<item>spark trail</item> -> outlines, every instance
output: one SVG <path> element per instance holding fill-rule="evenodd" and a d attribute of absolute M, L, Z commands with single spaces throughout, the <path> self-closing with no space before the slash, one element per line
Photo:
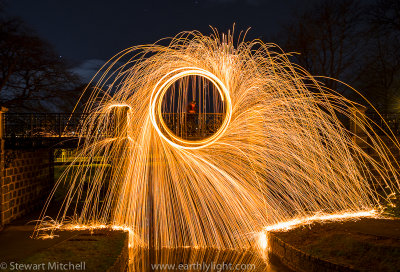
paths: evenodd
<path fill-rule="evenodd" d="M 398 166 L 392 159 L 389 150 L 375 134 L 373 124 L 365 118 L 358 120 L 370 140 L 367 144 L 379 155 L 373 159 L 354 142 L 357 136 L 346 130 L 339 120 L 339 115 L 355 121 L 356 104 L 326 88 L 308 73 L 290 62 L 287 55 L 273 44 L 265 44 L 258 40 L 247 42 L 242 39 L 235 43 L 233 34 L 221 35 L 216 31 L 209 37 L 197 32 L 184 32 L 173 38 L 167 46 L 156 44 L 129 48 L 112 58 L 98 73 L 99 80 L 86 108 L 86 113 L 91 113 L 83 125 L 81 133 L 86 138 L 73 166 L 69 167 L 57 184 L 68 183 L 69 190 L 59 214 L 51 226 L 115 226 L 131 230 L 131 246 L 215 248 L 225 249 L 254 247 L 259 232 L 272 225 L 298 218 L 305 218 L 321 212 L 331 214 L 347 212 L 352 213 L 378 208 L 381 200 L 399 191 Z M 187 95 L 206 97 L 204 87 L 195 93 L 193 86 L 211 87 L 213 93 L 211 107 L 218 108 L 223 117 L 216 132 L 201 139 L 190 139 L 177 134 L 169 127 L 163 115 L 168 108 L 183 117 Z M 101 158 L 97 167 L 89 167 L 91 162 L 85 158 Z M 43 220 L 37 229 L 48 229 L 47 221 Z"/>

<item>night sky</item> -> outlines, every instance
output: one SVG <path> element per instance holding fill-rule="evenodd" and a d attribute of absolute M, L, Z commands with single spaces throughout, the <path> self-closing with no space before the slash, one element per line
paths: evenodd
<path fill-rule="evenodd" d="M 251 27 L 248 38 L 261 38 L 266 42 L 271 41 L 272 37 L 280 31 L 282 25 L 288 23 L 295 12 L 300 12 L 308 6 L 311 1 L 282 0 L 278 1 L 266 0 L 168 0 L 130 1 L 126 0 L 100 1 L 70 0 L 7 0 L 6 10 L 8 14 L 20 17 L 43 38 L 51 43 L 59 54 L 75 65 L 73 70 L 87 80 L 91 77 L 104 62 L 122 49 L 135 45 L 152 43 L 162 38 L 173 36 L 182 31 L 189 30 L 198 30 L 205 34 L 210 34 L 210 25 L 225 33 L 235 22 L 237 30 L 244 30 Z"/>

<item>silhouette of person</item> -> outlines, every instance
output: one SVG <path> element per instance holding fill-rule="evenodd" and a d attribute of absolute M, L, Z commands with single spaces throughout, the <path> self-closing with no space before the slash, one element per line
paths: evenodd
<path fill-rule="evenodd" d="M 196 128 L 196 114 L 197 112 L 196 101 L 193 100 L 193 101 L 188 104 L 187 109 L 187 131 L 189 135 L 189 136 L 193 136 L 195 132 Z"/>
<path fill-rule="evenodd" d="M 187 112 L 190 114 L 195 114 L 197 111 L 196 103 L 197 102 L 193 101 L 189 103 L 187 108 Z"/>

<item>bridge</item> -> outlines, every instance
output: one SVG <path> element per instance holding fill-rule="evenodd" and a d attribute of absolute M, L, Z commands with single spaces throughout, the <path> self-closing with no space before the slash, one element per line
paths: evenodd
<path fill-rule="evenodd" d="M 4 131 L 5 148 L 12 148 L 47 147 L 57 146 L 61 148 L 69 148 L 76 147 L 78 143 L 78 135 L 79 127 L 87 116 L 86 114 L 78 113 L 70 114 L 72 113 L 7 113 L 9 112 L 3 114 Z"/>
<path fill-rule="evenodd" d="M 2 117 L 3 137 L 5 141 L 5 147 L 10 149 L 36 147 L 71 148 L 77 147 L 80 139 L 81 142 L 85 140 L 86 135 L 82 134 L 82 126 L 84 122 L 89 115 L 88 113 L 14 113 L 4 112 Z M 197 139 L 202 137 L 206 137 L 214 133 L 219 127 L 222 121 L 223 114 L 221 113 L 188 114 L 164 113 L 163 118 L 168 127 L 178 135 L 187 139 Z M 107 137 L 113 137 L 111 134 L 103 136 Z"/>
<path fill-rule="evenodd" d="M 84 141 L 86 135 L 82 135 L 82 125 L 88 116 L 88 113 L 15 113 L 3 112 L 1 115 L 3 133 L 2 137 L 6 148 L 13 149 L 36 147 L 67 148 L 74 148 L 78 146 L 79 140 Z M 223 113 L 207 113 L 190 115 L 185 113 L 164 113 L 163 118 L 168 127 L 177 135 L 189 139 L 195 139 L 207 137 L 215 132 L 219 127 L 222 121 Z M 396 136 L 400 134 L 400 113 L 394 113 L 392 114 L 383 114 L 382 116 Z M 387 127 L 378 114 L 367 114 L 367 117 L 371 119 L 382 128 Z M 106 136 L 104 137 L 112 137 L 112 135 Z M 380 133 L 388 131 L 387 129 Z"/>

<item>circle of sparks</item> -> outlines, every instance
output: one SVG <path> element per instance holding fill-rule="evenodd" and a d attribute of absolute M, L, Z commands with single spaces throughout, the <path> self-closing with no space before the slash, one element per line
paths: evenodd
<path fill-rule="evenodd" d="M 76 152 L 76 156 L 57 182 L 50 196 L 37 227 L 38 232 L 60 228 L 100 228 L 109 226 L 130 231 L 131 248 L 182 248 L 251 249 L 256 246 L 264 250 L 268 247 L 268 231 L 294 226 L 306 222 L 374 215 L 371 211 L 382 206 L 383 201 L 393 205 L 392 198 L 400 193 L 400 163 L 392 160 L 392 150 L 380 139 L 375 131 L 381 129 L 359 111 L 357 104 L 322 86 L 307 72 L 290 62 L 288 56 L 274 45 L 255 40 L 236 43 L 232 34 L 205 36 L 197 32 L 184 32 L 173 38 L 167 46 L 157 44 L 131 47 L 114 56 L 96 75 L 99 79 L 94 87 L 84 112 L 88 114 L 77 134 L 84 140 Z M 222 125 L 215 134 L 206 139 L 191 141 L 179 138 L 165 125 L 161 112 L 165 107 L 163 97 L 168 95 L 176 80 L 192 75 L 211 81 L 216 95 L 209 96 L 211 103 L 222 100 L 224 104 Z M 58 187 L 65 184 L 69 187 L 57 218 L 48 221 L 46 210 Z M 339 119 L 339 114 L 357 126 L 361 134 L 356 135 L 346 129 Z M 372 156 L 357 143 L 366 144 L 376 155 Z M 391 139 L 396 151 L 400 146 L 398 139 Z M 183 92 L 178 92 L 183 102 Z"/>
<path fill-rule="evenodd" d="M 149 112 L 151 121 L 158 134 L 171 145 L 177 148 L 190 149 L 196 149 L 205 147 L 217 141 L 225 132 L 229 124 L 232 113 L 232 105 L 228 89 L 220 79 L 212 73 L 203 69 L 192 67 L 186 67 L 173 70 L 160 79 L 157 84 L 156 84 L 152 93 Z M 170 86 L 178 80 L 188 76 L 200 76 L 206 78 L 215 86 L 218 91 L 222 101 L 224 104 L 224 119 L 218 130 L 210 136 L 204 139 L 198 140 L 186 140 L 175 135 L 168 127 L 165 123 L 162 117 L 162 102 L 165 95 Z"/>

